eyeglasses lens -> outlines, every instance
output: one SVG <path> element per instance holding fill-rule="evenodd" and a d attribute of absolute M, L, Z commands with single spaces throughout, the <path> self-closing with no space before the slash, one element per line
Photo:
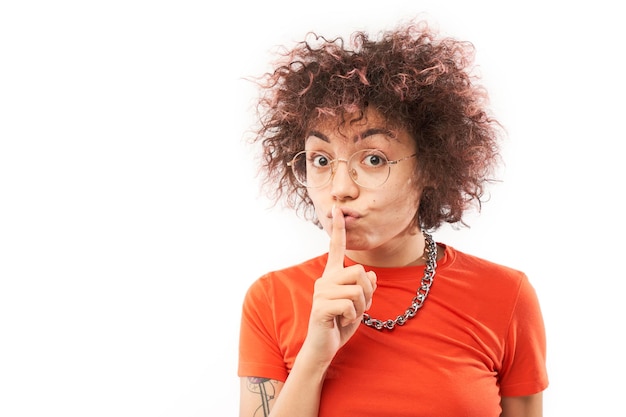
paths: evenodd
<path fill-rule="evenodd" d="M 347 163 L 348 172 L 353 181 L 359 185 L 366 188 L 376 188 L 382 186 L 388 179 L 390 172 L 390 166 L 386 157 L 381 151 L 368 149 L 355 152 L 348 160 L 338 159 L 333 160 L 327 155 L 317 151 L 303 151 L 296 155 L 290 165 L 297 180 L 306 187 L 315 188 L 324 186 L 329 183 L 336 170 L 339 169 L 339 163 L 343 162 Z"/>

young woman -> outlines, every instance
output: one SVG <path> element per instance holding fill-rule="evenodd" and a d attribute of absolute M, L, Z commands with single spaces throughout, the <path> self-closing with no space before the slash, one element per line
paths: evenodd
<path fill-rule="evenodd" d="M 265 177 L 275 199 L 282 199 L 330 234 L 329 252 L 302 263 L 266 274 L 251 286 L 244 300 L 240 337 L 241 417 L 420 416 L 533 417 L 542 415 L 542 392 L 547 386 L 545 333 L 540 308 L 533 288 L 522 272 L 461 252 L 443 243 L 436 243 L 430 234 L 444 223 L 462 223 L 465 210 L 479 202 L 498 159 L 499 126 L 486 108 L 486 96 L 471 74 L 472 44 L 438 36 L 423 22 L 413 22 L 372 38 L 360 31 L 348 40 L 323 38 L 312 34 L 285 54 L 261 83 L 260 126 L 256 140 L 263 145 Z"/>

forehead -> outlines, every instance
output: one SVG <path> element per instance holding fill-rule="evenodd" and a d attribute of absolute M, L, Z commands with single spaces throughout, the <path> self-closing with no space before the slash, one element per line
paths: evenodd
<path fill-rule="evenodd" d="M 377 128 L 392 131 L 389 121 L 384 118 L 376 109 L 368 108 L 362 111 L 348 112 L 336 116 L 324 115 L 311 121 L 309 125 L 309 130 L 320 131 L 326 133 L 335 133 L 347 135 L 370 128 Z"/>
<path fill-rule="evenodd" d="M 391 146 L 399 146 L 407 151 L 414 151 L 416 146 L 414 138 L 406 129 L 384 117 L 380 112 L 370 107 L 361 112 L 347 112 L 339 116 L 322 116 L 310 124 L 304 140 L 306 144 L 320 141 L 325 142 L 353 146 L 362 141 L 366 141 L 368 146 L 382 149 Z"/>

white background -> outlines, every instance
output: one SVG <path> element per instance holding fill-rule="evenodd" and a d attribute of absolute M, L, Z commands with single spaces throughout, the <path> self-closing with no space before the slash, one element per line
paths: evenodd
<path fill-rule="evenodd" d="M 550 386 L 545 394 L 545 416 L 623 415 L 625 359 L 623 281 L 623 187 L 624 53 L 626 33 L 614 2 L 358 1 L 278 2 L 138 1 L 15 1 L 0 4 L 0 416 L 233 416 L 238 413 L 237 344 L 240 307 L 245 290 L 260 274 L 325 252 L 327 237 L 313 226 L 259 197 L 251 150 L 243 141 L 253 121 L 252 104 L 257 90 L 242 78 L 265 71 L 274 46 L 298 40 L 310 29 L 332 36 L 346 35 L 356 29 L 379 30 L 422 12 L 446 34 L 474 42 L 484 84 L 490 92 L 493 110 L 508 131 L 504 152 L 506 166 L 481 215 L 470 217 L 471 230 L 442 230 L 435 238 L 468 252 L 527 271 L 543 306 L 548 335 Z"/>

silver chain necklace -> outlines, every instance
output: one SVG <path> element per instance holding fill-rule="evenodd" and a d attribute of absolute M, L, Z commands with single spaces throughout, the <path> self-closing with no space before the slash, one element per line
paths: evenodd
<path fill-rule="evenodd" d="M 411 304 L 404 314 L 397 316 L 395 320 L 391 319 L 384 321 L 372 318 L 366 313 L 363 314 L 362 322 L 367 326 L 380 330 L 384 329 L 393 330 L 396 325 L 400 326 L 404 325 L 407 321 L 415 316 L 418 310 L 422 307 L 425 300 L 429 293 L 435 275 L 437 264 L 437 246 L 430 234 L 423 232 L 425 238 L 426 246 L 425 250 L 427 257 L 424 275 L 421 281 L 420 286 L 417 290 L 416 295 L 412 300 Z"/>

